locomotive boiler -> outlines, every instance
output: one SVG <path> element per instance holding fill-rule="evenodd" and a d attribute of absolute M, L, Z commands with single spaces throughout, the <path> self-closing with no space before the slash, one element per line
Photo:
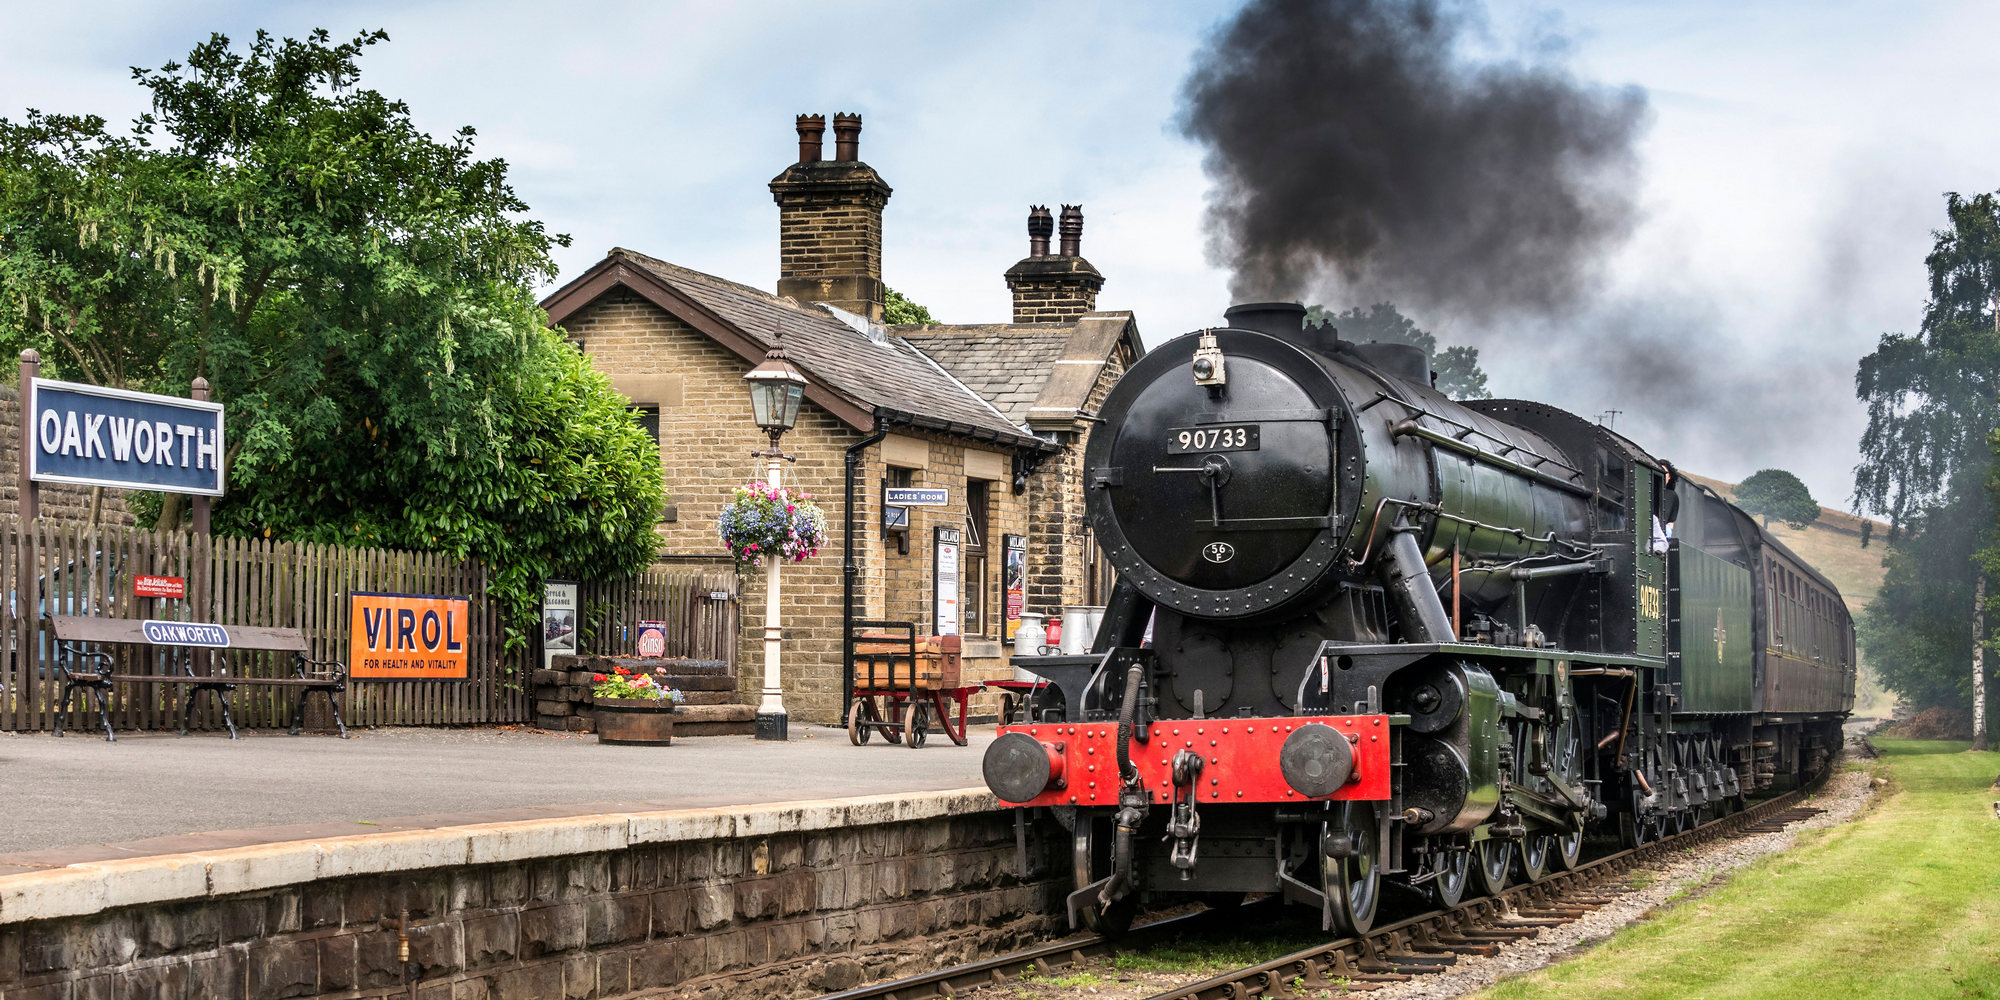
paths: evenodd
<path fill-rule="evenodd" d="M 1117 931 L 1146 897 L 1228 899 L 1267 893 L 1319 909 L 1328 928 L 1354 932 L 1371 926 L 1386 880 L 1415 888 L 1443 905 L 1576 864 L 1590 826 L 1614 823 L 1629 843 L 1684 827 L 1824 764 L 1852 695 L 1851 627 L 1832 587 L 1712 492 L 1664 483 L 1662 464 L 1620 435 L 1550 406 L 1520 401 L 1456 402 L 1435 390 L 1421 349 L 1343 341 L 1331 327 L 1308 327 L 1298 304 L 1234 306 L 1224 327 L 1181 336 L 1140 358 L 1106 397 L 1084 455 L 1089 524 L 1118 578 L 1090 655 L 1015 659 L 1045 679 L 1022 724 L 1003 725 L 983 764 L 988 784 L 1005 804 L 1050 810 L 1074 840 L 1073 920 Z M 1810 654 L 1778 637 L 1795 602 L 1824 619 Z M 1656 544 L 1653 518 L 1664 505 L 1686 510 L 1678 542 Z M 1713 628 L 1712 652 L 1690 661 L 1683 648 Z M 1677 575 L 1684 561 L 1700 568 L 1691 590 Z"/>

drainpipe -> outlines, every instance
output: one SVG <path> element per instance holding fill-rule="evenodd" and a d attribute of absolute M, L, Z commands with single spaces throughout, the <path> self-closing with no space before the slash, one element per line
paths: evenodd
<path fill-rule="evenodd" d="M 887 434 L 887 420 L 882 410 L 878 407 L 874 413 L 874 431 L 845 450 L 845 499 L 843 537 L 843 619 L 842 699 L 841 720 L 844 724 L 851 702 L 854 683 L 853 668 L 854 632 L 854 592 L 859 570 L 856 560 L 855 532 L 856 524 L 856 480 L 865 450 L 883 440 Z"/>

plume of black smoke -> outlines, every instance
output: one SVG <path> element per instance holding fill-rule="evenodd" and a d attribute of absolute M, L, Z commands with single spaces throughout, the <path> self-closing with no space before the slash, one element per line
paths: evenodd
<path fill-rule="evenodd" d="M 1470 13 L 1425 0 L 1253 0 L 1211 40 L 1186 84 L 1181 128 L 1209 150 L 1211 257 L 1233 271 L 1232 292 L 1238 299 L 1307 298 L 1332 279 L 1350 303 L 1388 298 L 1427 310 L 1480 318 L 1511 310 L 1545 312 L 1576 300 L 1602 251 L 1622 240 L 1634 223 L 1635 142 L 1648 115 L 1645 99 L 1637 89 L 1610 90 L 1580 82 L 1556 64 L 1472 63 L 1455 50 Z"/>

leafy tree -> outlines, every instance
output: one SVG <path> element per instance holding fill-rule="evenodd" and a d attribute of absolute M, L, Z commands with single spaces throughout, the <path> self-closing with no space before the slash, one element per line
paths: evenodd
<path fill-rule="evenodd" d="M 1820 517 L 1821 506 L 1811 495 L 1806 485 L 1790 472 L 1776 469 L 1766 469 L 1755 472 L 1736 487 L 1735 503 L 1749 513 L 1761 516 L 1767 528 L 1774 518 L 1794 528 L 1805 529 Z"/>
<path fill-rule="evenodd" d="M 1987 193 L 1966 199 L 1955 193 L 1946 196 L 1951 228 L 1934 232 L 1934 248 L 1927 258 L 1930 293 L 1919 334 L 1884 333 L 1875 351 L 1861 360 L 1856 377 L 1857 396 L 1865 403 L 1869 418 L 1861 443 L 1862 460 L 1856 469 L 1855 506 L 1890 516 L 1892 527 L 1900 527 L 1907 514 L 1922 506 L 1946 501 L 1944 494 L 1960 468 L 1984 469 L 1990 458 L 1986 436 L 2000 426 L 2000 234 L 2000 202 Z M 1976 490 L 1983 478 L 1975 475 L 1961 484 Z"/>
<path fill-rule="evenodd" d="M 0 344 L 43 349 L 53 371 L 107 384 L 183 393 L 191 377 L 206 376 L 229 411 L 228 495 L 214 507 L 217 532 L 435 550 L 484 559 L 493 569 L 492 588 L 518 631 L 531 620 L 543 576 L 597 576 L 641 569 L 657 551 L 652 528 L 664 499 L 656 450 L 605 379 L 548 327 L 530 289 L 554 275 L 551 246 L 568 243 L 531 219 L 507 182 L 505 161 L 476 159 L 470 127 L 440 142 L 416 127 L 405 104 L 356 86 L 359 55 L 388 36 L 376 31 L 337 45 L 321 30 L 301 41 L 258 34 L 244 52 L 217 34 L 179 63 L 133 72 L 152 102 L 127 135 L 108 132 L 102 119 L 29 113 L 18 123 L 0 119 Z M 167 527 L 182 523 L 180 496 L 134 503 Z"/>
<path fill-rule="evenodd" d="M 912 301 L 897 291 L 885 287 L 884 315 L 886 324 L 925 324 L 937 322 L 927 308 Z"/>
<path fill-rule="evenodd" d="M 1979 566 L 1965 556 L 1978 549 L 1993 507 L 1984 490 L 1954 489 L 1947 502 L 1926 507 L 1911 516 L 1899 541 L 1887 547 L 1884 559 L 1885 576 L 1878 594 L 1857 622 L 1859 637 L 1868 661 L 1886 687 L 1915 709 L 1943 706 L 1964 711 L 1971 703 L 1971 672 L 1965 668 L 1972 658 L 1973 642 L 1968 611 L 1973 611 Z"/>
<path fill-rule="evenodd" d="M 1918 334 L 1887 333 L 1858 367 L 1855 390 L 1869 411 L 1853 500 L 1857 509 L 1890 516 L 1889 574 L 1867 617 L 1867 647 L 1871 662 L 1886 664 L 1884 681 L 1919 706 L 1967 707 L 1981 663 L 1972 657 L 1975 630 L 1982 647 L 1992 639 L 1985 609 L 2000 562 L 1988 474 L 1994 451 L 1989 439 L 2000 426 L 2000 201 L 1988 193 L 1966 198 L 1954 193 L 1945 198 L 1949 228 L 1938 230 L 1928 257 L 1929 297 Z M 1975 718 L 1975 733 L 1983 736 L 1985 719 Z"/>
<path fill-rule="evenodd" d="M 1365 310 L 1357 306 L 1341 313 L 1313 305 L 1307 310 L 1306 324 L 1336 327 L 1344 340 L 1357 343 L 1374 342 L 1402 344 L 1419 347 L 1430 357 L 1438 389 L 1454 399 L 1483 398 L 1488 395 L 1487 375 L 1478 364 L 1478 348 L 1466 346 L 1449 346 L 1440 351 L 1434 335 L 1420 328 L 1391 303 L 1381 302 Z"/>

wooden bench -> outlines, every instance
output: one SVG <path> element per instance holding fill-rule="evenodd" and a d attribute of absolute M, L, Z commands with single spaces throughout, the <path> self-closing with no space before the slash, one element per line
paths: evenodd
<path fill-rule="evenodd" d="M 107 741 L 116 741 L 108 716 L 108 695 L 116 683 L 183 685 L 187 688 L 182 705 L 180 735 L 188 735 L 192 713 L 200 695 L 209 691 L 217 697 L 231 740 L 238 737 L 231 715 L 229 693 L 242 684 L 297 688 L 298 696 L 290 734 L 300 735 L 308 695 L 316 691 L 326 693 L 341 738 L 348 738 L 339 710 L 339 694 L 345 690 L 348 677 L 345 663 L 309 659 L 309 646 L 301 629 L 77 616 L 53 616 L 51 620 L 57 641 L 57 662 L 63 685 L 53 732 L 62 737 L 72 692 L 89 691 L 95 699 Z M 264 678 L 220 673 L 203 675 L 194 672 L 192 652 L 201 649 L 271 651 L 292 653 L 292 676 Z M 114 655 L 84 645 L 124 644 L 179 649 L 179 672 L 147 673 L 117 673 Z M 82 669 L 71 660 L 97 664 L 96 670 Z"/>

